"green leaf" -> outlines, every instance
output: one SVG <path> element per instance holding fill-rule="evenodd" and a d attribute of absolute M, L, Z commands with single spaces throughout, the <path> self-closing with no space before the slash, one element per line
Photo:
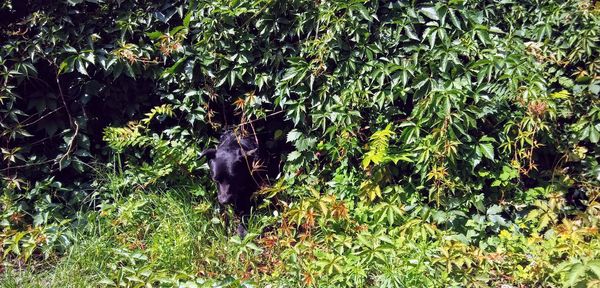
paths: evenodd
<path fill-rule="evenodd" d="M 483 142 L 495 142 L 493 143 L 497 142 L 496 139 L 493 138 L 486 135 L 486 136 L 481 137 L 479 141 L 480 143 Z"/>
<path fill-rule="evenodd" d="M 590 269 L 595 275 L 599 280 L 600 278 L 600 260 L 592 260 L 587 263 L 587 267 L 591 268 Z"/>
<path fill-rule="evenodd" d="M 82 60 L 78 58 L 75 62 L 76 64 L 77 71 L 82 74 L 88 76 L 87 70 L 86 69 L 84 65 Z"/>
<path fill-rule="evenodd" d="M 263 250 L 263 249 L 259 247 L 255 244 L 256 243 L 250 242 L 246 244 L 246 248 L 247 247 L 255 251 L 260 252 Z"/>
<path fill-rule="evenodd" d="M 230 87 L 234 87 L 233 86 L 235 83 L 235 81 L 237 74 L 235 70 L 231 70 L 229 74 L 228 73 L 229 78 L 228 76 L 228 81 L 230 85 Z"/>
<path fill-rule="evenodd" d="M 468 160 L 471 166 L 471 171 L 473 172 L 475 168 L 481 161 L 482 160 L 481 153 L 480 149 L 476 149 L 476 151 L 477 153 L 470 154 L 472 155 L 468 158 Z"/>
<path fill-rule="evenodd" d="M 74 69 L 74 64 L 73 66 L 76 56 L 74 55 L 72 55 L 63 60 L 59 66 L 58 74 L 67 73 L 72 72 Z"/>
<path fill-rule="evenodd" d="M 66 44 L 63 49 L 64 49 L 65 52 L 70 53 L 77 53 L 77 50 L 68 44 Z"/>
<path fill-rule="evenodd" d="M 187 28 L 189 28 L 189 26 L 191 19 L 192 15 L 192 11 L 191 11 L 187 13 L 183 20 L 183 25 Z"/>
<path fill-rule="evenodd" d="M 100 280 L 99 279 L 98 284 L 100 284 L 113 286 L 117 286 L 117 285 L 113 280 L 106 278 L 104 278 Z"/>
<path fill-rule="evenodd" d="M 492 144 L 490 143 L 480 143 L 478 147 L 480 150 L 483 156 L 491 160 L 494 160 L 494 148 Z"/>
<path fill-rule="evenodd" d="M 572 287 L 576 285 L 579 281 L 585 274 L 586 268 L 582 263 L 578 263 L 573 265 L 567 275 L 567 279 L 565 283 L 565 286 L 570 287 Z"/>
<path fill-rule="evenodd" d="M 297 151 L 294 151 L 290 152 L 287 156 L 287 160 L 289 161 L 293 161 L 299 158 L 300 158 L 301 154 L 301 153 Z"/>
<path fill-rule="evenodd" d="M 370 21 L 372 20 L 370 14 L 369 14 L 367 9 L 362 5 L 359 5 L 358 7 L 358 11 L 362 18 L 368 21 Z"/>
<path fill-rule="evenodd" d="M 600 131 L 597 130 L 596 127 L 592 126 L 590 126 L 589 131 L 589 139 L 591 143 L 597 143 L 600 139 Z"/>
<path fill-rule="evenodd" d="M 462 29 L 461 25 L 457 17 L 456 18 L 456 13 L 454 9 L 451 9 L 447 12 L 449 12 L 450 18 L 452 23 L 456 28 L 461 29 Z"/>
<path fill-rule="evenodd" d="M 423 7 L 425 8 L 421 8 L 420 11 L 422 13 L 429 18 L 433 20 L 439 20 L 439 18 L 435 8 L 433 7 Z"/>
<path fill-rule="evenodd" d="M 490 32 L 504 34 L 505 32 L 499 28 L 495 26 L 493 26 L 489 28 L 489 30 Z"/>
<path fill-rule="evenodd" d="M 289 142 L 294 142 L 298 139 L 303 135 L 302 132 L 301 132 L 296 129 L 292 129 L 287 135 L 287 137 L 286 141 Z"/>
<path fill-rule="evenodd" d="M 171 75 L 179 71 L 183 68 L 182 64 L 189 58 L 186 56 L 180 59 L 170 67 L 164 70 L 161 74 L 161 78 L 164 77 Z"/>
<path fill-rule="evenodd" d="M 433 48 L 435 45 L 437 33 L 437 30 L 433 30 L 429 35 L 428 37 L 430 46 L 430 48 Z"/>
<path fill-rule="evenodd" d="M 154 31 L 152 32 L 147 32 L 146 34 L 151 40 L 155 40 L 159 38 L 163 35 L 163 33 L 159 31 Z"/>
<path fill-rule="evenodd" d="M 600 93 L 600 85 L 596 84 L 591 84 L 590 86 L 589 84 L 589 89 L 592 94 L 599 95 Z"/>
<path fill-rule="evenodd" d="M 411 25 L 407 25 L 403 27 L 405 34 L 411 39 L 419 41 L 420 40 L 416 33 L 415 32 Z"/>

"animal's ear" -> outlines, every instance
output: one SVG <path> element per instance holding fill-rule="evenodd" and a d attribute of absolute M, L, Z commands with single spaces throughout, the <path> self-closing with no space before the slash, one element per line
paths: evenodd
<path fill-rule="evenodd" d="M 242 149 L 242 154 L 247 157 L 250 156 L 250 157 L 256 154 L 256 153 L 258 149 L 259 148 L 256 148 L 251 150 L 245 151 Z"/>
<path fill-rule="evenodd" d="M 216 149 L 214 149 L 210 148 L 212 149 L 207 149 L 200 153 L 199 158 L 201 158 L 205 156 L 207 157 L 207 160 L 210 160 L 214 158 L 216 153 Z"/>

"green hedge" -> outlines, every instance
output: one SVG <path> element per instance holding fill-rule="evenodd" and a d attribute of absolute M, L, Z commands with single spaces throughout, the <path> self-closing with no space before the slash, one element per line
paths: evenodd
<path fill-rule="evenodd" d="M 269 197 L 281 197 L 293 201 L 329 194 L 355 207 L 397 202 L 439 209 L 441 227 L 464 233 L 466 242 L 477 244 L 526 215 L 531 209 L 558 197 L 564 201 L 548 224 L 541 219 L 536 232 L 543 232 L 564 217 L 590 205 L 599 193 L 600 88 L 599 57 L 600 8 L 591 1 L 275 1 L 125 1 L 113 0 L 17 1 L 3 0 L 1 5 L 8 18 L 2 27 L 0 106 L 1 177 L 3 196 L 2 225 L 6 231 L 17 231 L 29 224 L 51 224 L 78 211 L 105 193 L 97 175 L 108 170 L 122 171 L 125 177 L 121 188 L 161 187 L 186 183 L 210 183 L 194 155 L 213 141 L 209 137 L 225 127 L 259 119 L 279 119 L 286 122 L 275 129 L 265 129 L 271 139 L 292 144 L 280 181 L 264 192 Z M 477 215 L 488 215 L 484 229 L 472 235 L 464 224 Z M 388 225 L 397 225 L 394 209 L 364 217 L 382 217 Z"/>

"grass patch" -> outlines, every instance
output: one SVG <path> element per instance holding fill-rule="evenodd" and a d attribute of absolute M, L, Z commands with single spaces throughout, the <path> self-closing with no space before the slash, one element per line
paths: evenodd
<path fill-rule="evenodd" d="M 8 269 L 0 281 L 1 287 L 81 287 L 102 284 L 109 286 L 117 285 L 130 287 L 148 283 L 178 284 L 190 281 L 205 283 L 209 280 L 196 280 L 201 278 L 230 281 L 229 276 L 244 276 L 236 262 L 228 261 L 234 253 L 232 249 L 242 243 L 237 236 L 233 237 L 234 229 L 227 225 L 225 219 L 231 217 L 230 213 L 221 210 L 208 201 L 194 199 L 183 190 L 170 190 L 156 193 L 135 193 L 110 203 L 101 204 L 100 212 L 92 212 L 87 215 L 87 223 L 77 236 L 76 243 L 64 257 L 50 269 L 38 268 L 34 270 L 22 270 Z M 250 227 L 250 235 L 256 236 L 255 225 Z"/>
<path fill-rule="evenodd" d="M 97 211 L 88 213 L 84 224 L 76 229 L 75 242 L 63 257 L 26 270 L 7 269 L 0 280 L 0 287 L 192 287 L 260 287 L 270 283 L 275 287 L 433 287 L 461 286 L 467 282 L 483 287 L 507 284 L 544 287 L 543 283 L 566 283 L 570 276 L 591 283 L 596 281 L 592 272 L 596 267 L 600 241 L 596 232 L 565 219 L 544 235 L 523 232 L 533 226 L 525 222 L 501 229 L 497 234 L 485 227 L 479 232 L 473 229 L 469 237 L 486 236 L 480 241 L 470 240 L 453 228 L 442 229 L 444 218 L 439 218 L 441 212 L 419 206 L 409 207 L 385 202 L 373 205 L 353 204 L 329 196 L 313 199 L 299 200 L 299 204 L 281 208 L 277 213 L 263 207 L 249 219 L 248 236 L 241 240 L 235 233 L 236 223 L 227 223 L 232 213 L 223 210 L 207 197 L 195 197 L 185 189 L 173 189 L 165 191 L 137 192 L 102 203 Z M 401 210 L 384 210 L 395 205 Z"/>

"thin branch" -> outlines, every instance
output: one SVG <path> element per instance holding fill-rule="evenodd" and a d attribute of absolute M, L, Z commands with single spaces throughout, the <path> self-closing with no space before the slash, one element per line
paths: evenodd
<path fill-rule="evenodd" d="M 67 131 L 62 131 L 60 132 L 55 134 L 38 140 L 34 142 L 28 144 L 29 147 L 33 147 L 39 144 L 51 139 L 62 135 L 67 133 Z"/>
<path fill-rule="evenodd" d="M 265 118 L 260 118 L 253 120 L 243 122 L 237 125 L 233 126 L 235 128 L 248 124 L 256 122 L 262 120 L 262 119 L 270 117 L 285 112 L 284 110 L 280 110 L 280 111 L 275 112 L 264 117 Z"/>
<path fill-rule="evenodd" d="M 63 109 L 63 107 L 59 107 L 55 109 L 42 116 L 30 123 L 28 123 L 20 125 L 21 128 L 29 126 L 34 124 L 40 121 L 54 113 L 61 109 Z M 24 122 L 25 122 L 28 120 L 26 119 Z"/>
<path fill-rule="evenodd" d="M 59 95 L 61 99 L 67 113 L 69 120 L 70 126 L 73 127 L 74 123 L 72 116 L 68 108 L 68 106 L 65 100 L 63 92 L 60 84 L 58 75 L 57 74 L 56 80 L 57 88 L 58 86 Z"/>
<path fill-rule="evenodd" d="M 36 163 L 32 163 L 15 166 L 8 167 L 6 168 L 0 169 L 0 172 L 9 171 L 7 170 L 12 169 L 25 168 L 35 166 L 48 164 L 54 162 L 55 160 L 53 159 L 51 160 L 47 160 L 42 162 Z"/>
<path fill-rule="evenodd" d="M 67 157 L 68 157 L 72 150 L 73 146 L 74 143 L 79 131 L 79 125 L 75 122 L 73 122 L 75 126 L 75 131 L 69 142 L 68 148 L 64 155 L 60 158 L 59 163 L 59 169 L 62 169 L 62 161 Z"/>
<path fill-rule="evenodd" d="M 56 81 L 61 99 L 67 113 L 69 120 L 70 125 L 71 127 L 75 126 L 75 131 L 71 138 L 69 143 L 68 148 L 64 155 L 60 158 L 59 163 L 59 169 L 62 169 L 62 161 L 71 153 L 74 142 L 79 132 L 79 126 L 76 121 L 74 121 L 66 103 L 62 89 L 59 80 L 58 74 L 57 73 Z"/>

